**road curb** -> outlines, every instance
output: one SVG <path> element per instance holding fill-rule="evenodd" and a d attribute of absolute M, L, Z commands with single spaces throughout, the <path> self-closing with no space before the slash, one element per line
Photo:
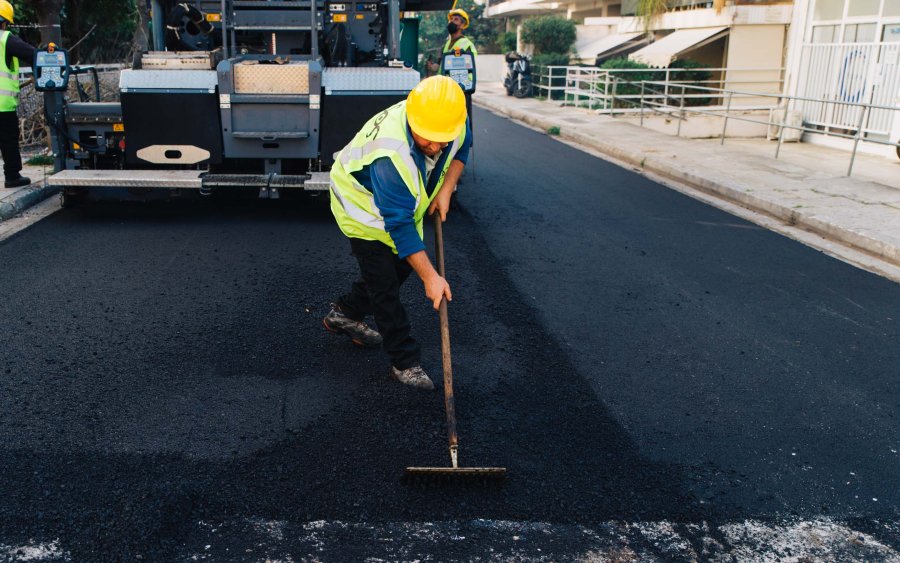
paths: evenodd
<path fill-rule="evenodd" d="M 20 189 L 0 199 L 0 222 L 5 221 L 19 214 L 59 192 L 59 188 L 51 186 L 44 181 L 40 181 L 31 186 Z"/>
<path fill-rule="evenodd" d="M 682 169 L 668 159 L 648 151 L 626 150 L 612 143 L 572 130 L 551 119 L 524 111 L 494 103 L 491 99 L 480 98 L 475 100 L 480 106 L 509 118 L 545 131 L 552 127 L 559 127 L 559 137 L 593 149 L 632 166 L 690 186 L 696 189 L 757 212 L 771 216 L 792 226 L 802 228 L 825 238 L 866 252 L 900 267 L 900 246 L 877 239 L 864 232 L 857 231 L 769 199 L 761 198 L 746 191 L 698 174 L 693 170 Z"/>

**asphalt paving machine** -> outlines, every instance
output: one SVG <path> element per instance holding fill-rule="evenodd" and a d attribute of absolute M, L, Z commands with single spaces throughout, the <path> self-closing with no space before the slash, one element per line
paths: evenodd
<path fill-rule="evenodd" d="M 418 20 L 409 13 L 450 9 L 450 0 L 195 0 L 191 1 L 151 0 L 153 50 L 136 55 L 132 65 L 119 74 L 119 102 L 103 102 L 83 96 L 70 101 L 70 81 L 91 72 L 98 92 L 96 68 L 71 66 L 66 49 L 54 46 L 39 50 L 34 63 L 35 86 L 43 93 L 56 170 L 47 182 L 60 188 L 64 206 L 90 199 L 150 199 L 244 191 L 262 198 L 274 199 L 301 192 L 326 192 L 329 188 L 328 172 L 334 156 L 372 115 L 401 99 L 420 81 L 420 74 L 412 68 L 417 58 Z"/>

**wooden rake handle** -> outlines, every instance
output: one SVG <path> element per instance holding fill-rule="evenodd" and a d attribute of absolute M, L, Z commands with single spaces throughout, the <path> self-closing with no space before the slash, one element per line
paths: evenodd
<path fill-rule="evenodd" d="M 448 431 L 448 440 L 453 467 L 457 467 L 457 457 L 458 441 L 456 428 L 455 405 L 454 397 L 448 313 L 446 298 L 442 298 L 439 310 L 443 370 L 445 403 Z M 440 215 L 437 211 L 434 215 L 436 246 L 436 257 L 438 274 L 445 278 L 444 252 L 443 247 L 442 224 Z"/>

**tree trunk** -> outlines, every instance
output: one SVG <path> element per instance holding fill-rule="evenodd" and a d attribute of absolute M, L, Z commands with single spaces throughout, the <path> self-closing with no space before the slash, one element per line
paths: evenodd
<path fill-rule="evenodd" d="M 70 51 L 69 56 L 71 61 L 80 62 L 81 57 L 80 42 L 83 36 L 81 21 L 82 21 L 81 12 L 81 3 L 77 0 L 69 0 L 65 3 L 67 27 L 66 30 L 67 47 Z"/>
<path fill-rule="evenodd" d="M 41 34 L 41 44 L 44 46 L 51 42 L 62 45 L 61 22 L 61 11 L 63 0 L 32 0 L 35 12 L 36 12 Z"/>

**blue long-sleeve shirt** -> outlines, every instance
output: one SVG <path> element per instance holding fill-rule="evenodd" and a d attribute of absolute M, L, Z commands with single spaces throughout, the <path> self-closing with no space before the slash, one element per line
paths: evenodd
<path fill-rule="evenodd" d="M 394 243 L 401 259 L 425 249 L 424 243 L 417 231 L 414 216 L 416 208 L 416 201 L 391 160 L 385 157 L 375 160 L 372 164 L 353 174 L 357 181 L 373 194 L 375 203 L 382 215 L 386 229 Z M 411 155 L 424 179 L 426 177 L 425 156 L 414 142 L 411 132 L 407 126 L 407 135 Z M 430 195 L 435 189 L 445 162 L 449 155 L 446 149 L 436 163 L 432 174 L 426 181 L 426 193 Z M 467 120 L 465 139 L 453 159 L 466 164 L 471 143 L 471 134 Z"/>

